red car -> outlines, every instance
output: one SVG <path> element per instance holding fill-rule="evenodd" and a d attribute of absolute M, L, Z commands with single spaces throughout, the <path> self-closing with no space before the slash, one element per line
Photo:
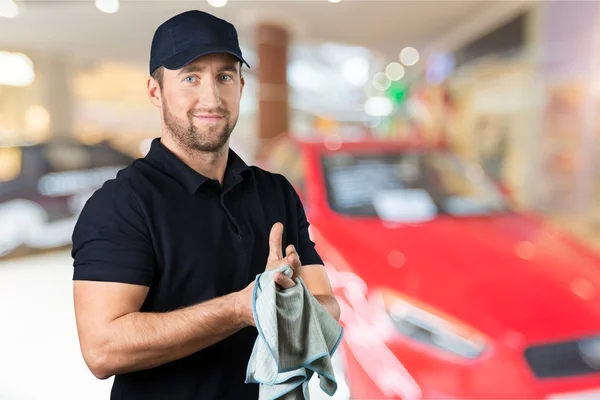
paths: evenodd
<path fill-rule="evenodd" d="M 323 257 L 342 310 L 341 322 L 346 329 L 341 352 L 345 373 L 337 379 L 348 386 L 350 399 L 600 399 L 600 256 L 537 217 L 513 211 L 505 194 L 486 176 L 480 166 L 464 162 L 445 149 L 383 141 L 329 142 L 305 142 L 282 140 L 273 145 L 263 166 L 286 176 L 301 194 L 311 226 L 311 235 Z"/>

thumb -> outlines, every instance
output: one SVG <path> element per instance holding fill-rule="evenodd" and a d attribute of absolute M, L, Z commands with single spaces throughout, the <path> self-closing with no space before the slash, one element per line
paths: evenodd
<path fill-rule="evenodd" d="M 279 260 L 283 258 L 282 249 L 282 238 L 284 226 L 279 221 L 272 226 L 269 237 L 269 261 L 274 261 Z"/>

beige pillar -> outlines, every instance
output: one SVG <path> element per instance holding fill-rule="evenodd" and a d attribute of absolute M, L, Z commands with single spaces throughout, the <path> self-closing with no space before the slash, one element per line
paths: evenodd
<path fill-rule="evenodd" d="M 34 61 L 43 83 L 43 94 L 41 103 L 48 111 L 51 117 L 51 134 L 56 137 L 72 135 L 73 109 L 73 102 L 71 88 L 71 80 L 72 78 L 68 60 L 63 54 L 40 54 Z"/>

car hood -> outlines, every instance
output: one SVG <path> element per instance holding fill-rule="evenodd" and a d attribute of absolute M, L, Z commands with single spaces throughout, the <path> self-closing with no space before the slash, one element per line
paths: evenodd
<path fill-rule="evenodd" d="M 562 233 L 532 218 L 513 214 L 505 214 L 491 217 L 467 218 L 441 217 L 425 223 L 405 225 L 387 225 L 378 220 L 341 218 L 321 224 L 317 227 L 327 243 L 337 251 L 356 274 L 362 278 L 370 289 L 383 288 L 392 289 L 461 320 L 487 335 L 516 335 L 527 343 L 575 337 L 600 332 L 600 260 L 595 253 L 581 251 Z"/>

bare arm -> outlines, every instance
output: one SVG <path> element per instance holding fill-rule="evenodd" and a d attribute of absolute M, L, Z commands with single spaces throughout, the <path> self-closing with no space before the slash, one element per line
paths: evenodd
<path fill-rule="evenodd" d="M 307 288 L 319 303 L 338 321 L 340 317 L 340 310 L 339 305 L 334 295 L 324 266 L 320 265 L 305 265 L 300 268 L 300 276 L 303 280 Z"/>
<path fill-rule="evenodd" d="M 317 300 L 333 317 L 337 321 L 339 321 L 341 312 L 337 301 L 334 295 L 313 295 Z"/>
<path fill-rule="evenodd" d="M 199 304 L 178 310 L 164 313 L 144 313 L 139 311 L 148 292 L 148 288 L 144 286 L 106 282 L 76 281 L 74 285 L 74 300 L 77 325 L 82 352 L 86 363 L 94 375 L 100 379 L 105 379 L 113 375 L 155 367 L 168 362 L 182 358 L 216 343 L 224 339 L 252 323 L 245 311 L 253 283 L 240 292 L 234 293 Z"/>

